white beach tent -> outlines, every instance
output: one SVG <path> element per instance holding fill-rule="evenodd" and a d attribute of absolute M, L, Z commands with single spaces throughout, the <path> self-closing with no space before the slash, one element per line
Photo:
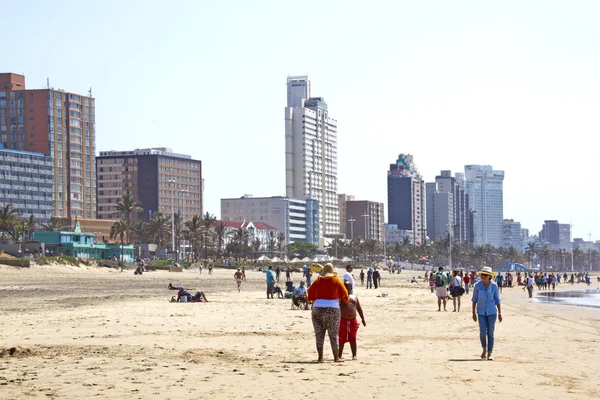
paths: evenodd
<path fill-rule="evenodd" d="M 343 257 L 345 258 L 342 258 L 341 262 L 350 262 L 354 261 L 352 259 L 348 257 Z"/>
<path fill-rule="evenodd" d="M 329 261 L 339 261 L 339 259 L 334 256 L 330 256 L 332 257 L 329 257 Z"/>
<path fill-rule="evenodd" d="M 310 258 L 306 257 L 301 260 L 303 262 L 312 262 L 312 260 Z"/>
<path fill-rule="evenodd" d="M 260 257 L 256 260 L 259 261 L 271 261 L 271 259 L 266 256 L 265 257 L 264 255 Z"/>
<path fill-rule="evenodd" d="M 275 258 L 271 259 L 271 262 L 275 263 L 276 262 L 283 262 L 283 260 L 278 258 L 279 257 L 273 257 Z"/>
<path fill-rule="evenodd" d="M 289 262 L 294 263 L 301 263 L 302 261 L 302 260 L 296 257 L 296 258 L 293 259 Z"/>

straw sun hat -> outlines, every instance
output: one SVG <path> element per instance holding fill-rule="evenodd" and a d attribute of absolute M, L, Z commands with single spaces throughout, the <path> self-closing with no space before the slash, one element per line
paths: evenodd
<path fill-rule="evenodd" d="M 321 276 L 326 277 L 330 277 L 337 276 L 337 274 L 334 269 L 333 265 L 330 263 L 328 263 L 324 265 L 323 269 L 320 273 Z"/>
<path fill-rule="evenodd" d="M 479 271 L 479 275 L 488 275 L 492 277 L 494 276 L 494 274 L 492 269 L 493 268 L 485 266 L 487 267 L 483 267 L 481 271 Z"/>

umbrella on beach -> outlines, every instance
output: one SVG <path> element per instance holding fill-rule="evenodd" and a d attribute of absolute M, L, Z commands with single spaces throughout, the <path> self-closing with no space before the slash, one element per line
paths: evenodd
<path fill-rule="evenodd" d="M 271 259 L 271 262 L 275 263 L 276 262 L 282 262 L 284 261 L 280 259 L 277 257 L 273 257 L 275 258 Z"/>
<path fill-rule="evenodd" d="M 308 266 L 308 267 L 311 271 L 315 273 L 319 273 L 323 270 L 323 266 L 317 263 L 315 263 Z"/>
<path fill-rule="evenodd" d="M 301 260 L 303 262 L 312 262 L 312 260 L 310 258 L 306 257 Z"/>
<path fill-rule="evenodd" d="M 298 258 L 295 258 L 290 261 L 292 263 L 298 263 L 302 262 L 302 260 Z"/>
<path fill-rule="evenodd" d="M 260 257 L 256 260 L 259 261 L 271 261 L 271 259 L 266 256 L 265 257 L 264 255 Z"/>

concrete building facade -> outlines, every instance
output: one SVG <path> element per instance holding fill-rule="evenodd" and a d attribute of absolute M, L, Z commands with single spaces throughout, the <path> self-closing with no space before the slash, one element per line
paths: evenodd
<path fill-rule="evenodd" d="M 10 73 L 0 73 L 0 143 L 8 148 L 40 153 L 50 156 L 53 161 L 54 216 L 61 217 L 96 218 L 95 116 L 95 100 L 91 95 L 85 96 L 48 87 L 43 89 L 26 89 L 24 76 Z"/>
<path fill-rule="evenodd" d="M 571 224 L 562 224 L 555 220 L 545 220 L 542 229 L 539 233 L 539 241 L 542 242 L 549 243 L 551 249 L 556 250 L 562 249 L 568 251 L 572 251 L 571 232 Z"/>
<path fill-rule="evenodd" d="M 324 246 L 323 236 L 338 235 L 340 231 L 337 186 L 337 121 L 330 116 L 327 104 L 322 97 L 311 97 L 310 90 L 310 82 L 307 76 L 289 76 L 287 80 L 287 105 L 285 109 L 285 148 L 286 170 L 286 197 L 291 198 L 311 198 L 317 200 L 320 206 L 320 247 Z"/>
<path fill-rule="evenodd" d="M 469 207 L 472 214 L 472 231 L 473 243 L 476 245 L 490 244 L 496 247 L 501 247 L 503 244 L 504 217 L 503 219 L 503 189 L 504 171 L 493 170 L 492 166 L 480 165 L 467 165 L 465 168 L 466 192 L 468 196 Z"/>
<path fill-rule="evenodd" d="M 504 219 L 503 236 L 503 247 L 513 247 L 522 252 L 523 246 L 523 242 L 521 234 L 521 223 L 517 222 L 512 219 Z"/>
<path fill-rule="evenodd" d="M 347 201 L 354 201 L 356 196 L 343 194 L 338 194 L 338 205 L 340 218 L 340 234 L 346 236 L 347 228 L 349 219 L 346 208 Z"/>
<path fill-rule="evenodd" d="M 426 225 L 425 184 L 414 163 L 412 155 L 404 154 L 400 154 L 395 164 L 390 164 L 390 168 L 387 175 L 388 191 L 388 224 L 396 225 L 399 230 L 404 231 L 410 231 L 415 243 L 421 243 L 426 236 Z"/>
<path fill-rule="evenodd" d="M 311 199 L 293 198 L 277 196 L 271 197 L 254 197 L 250 195 L 245 195 L 240 198 L 221 199 L 221 219 L 225 221 L 251 221 L 265 223 L 274 227 L 285 234 L 286 245 L 295 241 L 312 243 L 318 246 L 320 241 L 319 233 L 320 209 L 318 201 Z"/>
<path fill-rule="evenodd" d="M 347 238 L 361 237 L 364 239 L 374 239 L 381 242 L 384 242 L 384 231 L 385 221 L 384 204 L 378 202 L 362 200 L 354 200 L 350 201 L 346 201 L 346 210 L 348 218 L 352 223 L 348 222 L 346 227 L 347 229 L 345 233 Z"/>
<path fill-rule="evenodd" d="M 6 149 L 0 143 L 0 207 L 11 203 L 23 219 L 33 215 L 40 223 L 47 223 L 54 214 L 53 162 L 51 157 L 43 154 L 16 150 Z"/>
<path fill-rule="evenodd" d="M 202 215 L 202 201 L 203 191 L 202 164 L 200 160 L 195 160 L 189 155 L 174 153 L 169 148 L 151 148 L 128 151 L 104 151 L 97 157 L 98 193 L 98 219 L 118 219 L 117 204 L 126 193 L 141 201 L 144 211 L 143 215 L 132 216 L 132 219 L 141 218 L 146 219 L 150 217 L 153 212 L 172 213 L 181 213 L 183 221 L 189 220 L 196 214 Z"/>

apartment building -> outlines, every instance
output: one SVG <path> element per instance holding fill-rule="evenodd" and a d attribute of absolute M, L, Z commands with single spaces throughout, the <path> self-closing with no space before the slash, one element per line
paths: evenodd
<path fill-rule="evenodd" d="M 40 153 L 51 157 L 53 165 L 54 215 L 59 217 L 96 218 L 95 116 L 95 100 L 91 95 L 91 89 L 88 96 L 68 92 L 50 87 L 39 89 L 26 89 L 25 76 L 11 73 L 0 73 L 0 142 L 5 148 Z"/>
<path fill-rule="evenodd" d="M 190 155 L 174 153 L 170 148 L 150 148 L 128 151 L 104 151 L 96 158 L 98 181 L 98 219 L 112 219 L 119 218 L 117 204 L 126 193 L 142 202 L 144 213 L 133 218 L 149 218 L 153 212 L 174 213 L 181 213 L 183 220 L 188 220 L 197 214 L 202 214 L 202 207 L 203 185 L 201 161 L 192 159 Z"/>

